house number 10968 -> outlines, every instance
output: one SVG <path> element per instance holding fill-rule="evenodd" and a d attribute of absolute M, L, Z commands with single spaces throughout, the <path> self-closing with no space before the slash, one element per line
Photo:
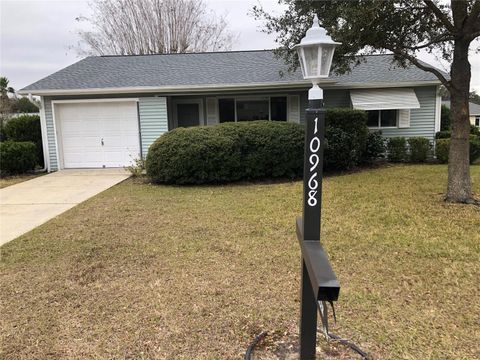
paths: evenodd
<path fill-rule="evenodd" d="M 314 121 L 315 124 L 314 129 L 314 136 L 310 142 L 309 147 L 311 154 L 309 157 L 310 169 L 310 177 L 308 181 L 308 198 L 307 202 L 309 206 L 313 207 L 317 205 L 317 198 L 316 196 L 319 183 L 316 179 L 318 175 L 317 171 L 315 171 L 319 165 L 320 159 L 317 153 L 319 151 L 321 143 L 319 138 L 316 135 L 318 131 L 318 116 Z"/>

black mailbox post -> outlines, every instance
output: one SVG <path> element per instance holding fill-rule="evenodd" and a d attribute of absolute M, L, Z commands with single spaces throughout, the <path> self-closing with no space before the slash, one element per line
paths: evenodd
<path fill-rule="evenodd" d="M 301 266 L 302 270 L 301 289 L 300 343 L 300 359 L 314 359 L 316 351 L 317 313 L 319 307 L 324 327 L 328 326 L 327 319 L 326 302 L 332 303 L 338 299 L 340 286 L 335 274 L 332 269 L 327 256 L 320 242 L 321 213 L 323 167 L 323 157 L 325 137 L 325 111 L 323 107 L 323 100 L 311 100 L 306 113 L 305 137 L 303 206 L 303 218 L 298 218 L 296 223 L 297 235 L 301 248 L 302 257 Z"/>
<path fill-rule="evenodd" d="M 309 91 L 309 107 L 306 111 L 305 128 L 304 173 L 303 206 L 303 218 L 297 220 L 297 236 L 300 243 L 302 256 L 301 266 L 302 270 L 301 291 L 300 342 L 300 359 L 315 359 L 316 348 L 317 316 L 319 310 L 322 320 L 324 334 L 328 337 L 328 325 L 327 302 L 331 304 L 338 299 L 340 286 L 320 241 L 322 191 L 323 169 L 323 158 L 325 138 L 325 112 L 323 98 L 323 91 L 319 86 L 322 80 L 328 78 L 335 49 L 340 43 L 334 41 L 320 25 L 315 14 L 312 26 L 296 47 L 304 79 L 311 81 L 313 86 Z"/>

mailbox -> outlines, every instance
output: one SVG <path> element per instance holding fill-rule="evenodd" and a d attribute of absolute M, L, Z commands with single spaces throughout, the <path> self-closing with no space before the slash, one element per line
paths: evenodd
<path fill-rule="evenodd" d="M 310 99 L 309 107 L 306 111 L 305 128 L 305 136 L 303 192 L 303 218 L 296 219 L 296 233 L 300 244 L 302 257 L 301 307 L 300 324 L 300 360 L 314 359 L 316 351 L 317 317 L 319 311 L 325 336 L 328 337 L 328 318 L 327 303 L 333 304 L 339 297 L 340 285 L 320 241 L 322 188 L 323 174 L 323 158 L 325 138 L 325 110 L 323 104 L 323 99 Z"/>

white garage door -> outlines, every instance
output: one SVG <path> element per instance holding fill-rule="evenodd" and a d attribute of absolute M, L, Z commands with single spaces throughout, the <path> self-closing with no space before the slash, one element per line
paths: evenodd
<path fill-rule="evenodd" d="M 64 168 L 87 168 L 122 167 L 131 164 L 133 159 L 138 158 L 140 153 L 137 108 L 136 102 L 132 101 L 118 102 L 72 103 L 60 103 L 55 105 L 55 115 L 57 126 L 57 130 L 60 134 L 61 146 L 60 150 Z"/>

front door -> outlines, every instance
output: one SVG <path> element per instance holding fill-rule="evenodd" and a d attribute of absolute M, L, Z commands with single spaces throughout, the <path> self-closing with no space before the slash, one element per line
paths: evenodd
<path fill-rule="evenodd" d="M 187 127 L 203 125 L 204 122 L 203 117 L 203 103 L 202 99 L 178 99 L 173 101 L 174 107 L 175 127 Z"/>

